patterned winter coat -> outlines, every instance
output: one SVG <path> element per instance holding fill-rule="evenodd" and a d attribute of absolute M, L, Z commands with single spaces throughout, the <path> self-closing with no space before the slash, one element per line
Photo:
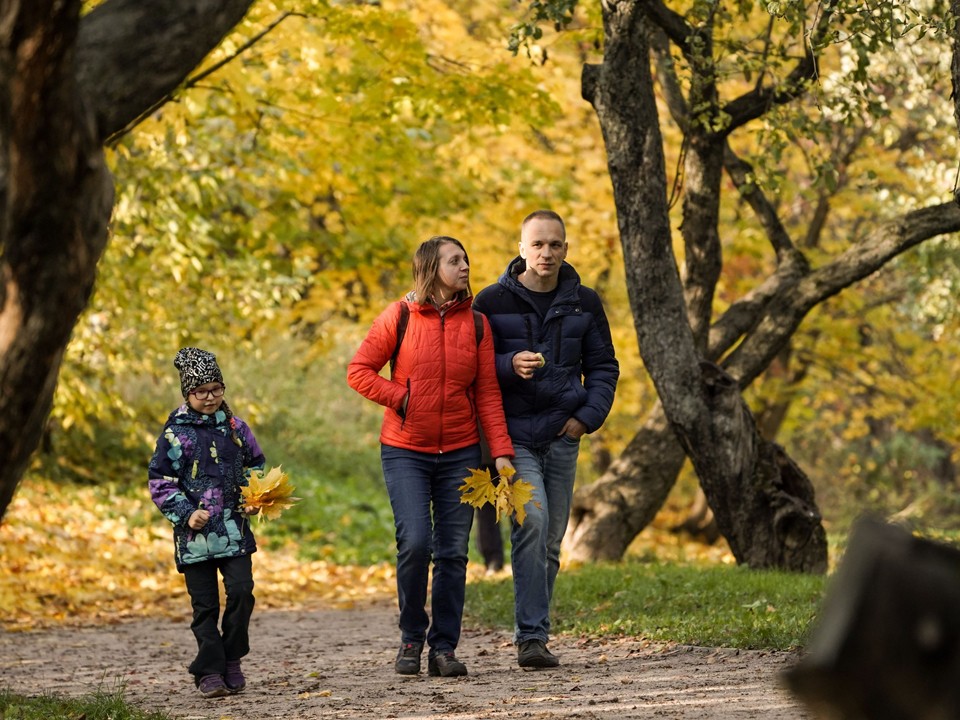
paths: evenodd
<path fill-rule="evenodd" d="M 435 306 L 409 302 L 409 318 L 391 380 L 378 373 L 390 360 L 396 346 L 400 303 L 392 303 L 377 318 L 348 367 L 347 383 L 361 395 L 386 407 L 380 438 L 381 444 L 426 453 L 447 452 L 479 443 L 478 416 L 493 457 L 514 456 L 513 447 L 507 432 L 499 386 L 494 365 L 492 334 L 488 323 L 483 319 L 484 332 L 478 344 L 471 298 L 467 297 L 441 313 Z M 404 413 L 402 404 L 407 396 L 408 402 Z"/>
<path fill-rule="evenodd" d="M 595 291 L 582 285 L 575 269 L 565 261 L 561 266 L 556 295 L 546 315 L 541 315 L 529 292 L 517 277 L 526 269 L 525 261 L 517 256 L 496 283 L 479 292 L 473 306 L 488 317 L 493 332 L 496 349 L 496 364 L 510 436 L 514 443 L 528 447 L 545 446 L 553 440 L 569 418 L 574 417 L 585 425 L 588 433 L 594 432 L 603 424 L 613 404 L 619 371 L 608 322 L 599 297 Z M 513 355 L 524 350 L 542 353 L 547 362 L 528 380 L 521 379 L 513 370 Z"/>
<path fill-rule="evenodd" d="M 248 425 L 236 416 L 229 416 L 222 408 L 212 415 L 200 414 L 185 404 L 170 414 L 148 467 L 148 484 L 153 501 L 173 526 L 176 566 L 181 572 L 184 566 L 213 559 L 246 555 L 256 551 L 256 542 L 247 517 L 238 510 L 242 504 L 241 487 L 247 485 L 250 469 L 263 469 L 265 460 L 259 445 Z M 191 530 L 187 520 L 201 505 L 211 514 L 208 523 L 199 531 Z"/>

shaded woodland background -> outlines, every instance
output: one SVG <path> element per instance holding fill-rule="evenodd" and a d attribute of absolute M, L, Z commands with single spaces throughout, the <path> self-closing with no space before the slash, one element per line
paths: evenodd
<path fill-rule="evenodd" d="M 956 526 L 957 292 L 956 130 L 951 103 L 951 8 L 945 3 L 887 3 L 862 13 L 857 3 L 693 3 L 681 13 L 673 3 L 572 4 L 433 1 L 366 4 L 237 2 L 211 20 L 206 4 L 107 1 L 71 25 L 80 3 L 64 3 L 59 14 L 7 8 L 6 63 L 4 291 L 0 338 L 6 502 L 20 473 L 67 482 L 139 484 L 162 417 L 179 401 L 172 356 L 181 345 L 198 344 L 219 354 L 233 401 L 317 502 L 336 503 L 328 487 L 345 482 L 377 493 L 376 411 L 342 390 L 342 369 L 375 313 L 408 288 L 411 249 L 429 234 L 454 234 L 470 248 L 474 289 L 493 281 L 514 252 L 519 222 L 532 208 L 551 206 L 569 222 L 572 262 L 607 303 L 623 372 L 613 415 L 585 444 L 569 554 L 580 558 L 618 557 L 674 493 L 683 507 L 697 495 L 689 454 L 714 508 L 736 508 L 754 476 L 717 451 L 749 428 L 784 451 L 768 464 L 798 468 L 816 488 L 816 512 L 832 530 L 866 509 L 950 531 Z M 29 117 L 22 103 L 22 49 L 28 37 L 59 38 L 63 84 Z M 31 175 L 10 148 L 36 147 L 57 137 L 86 138 L 77 157 L 102 158 L 102 166 L 35 159 Z M 763 519 L 735 518 L 725 513 L 721 527 L 741 562 L 790 566 L 791 558 L 749 555 Z M 13 278 L 26 278 L 26 308 L 59 327 L 41 344 L 28 321 L 18 327 Z M 123 41 L 136 26 L 106 22 L 131 15 L 176 19 L 157 28 L 155 43 Z M 169 69 L 159 64 L 173 29 L 197 56 Z M 701 412 L 702 388 L 723 388 L 725 403 Z M 70 253 L 85 269 L 86 285 L 69 282 Z M 94 168 L 74 192 L 64 192 L 77 167 Z M 358 522 L 370 512 L 354 503 L 339 513 Z M 75 103 L 95 105 L 96 114 L 64 115 Z M 74 242 L 85 231 L 99 239 L 87 248 Z M 52 118 L 28 133 L 25 117 Z M 758 544 L 777 552 L 785 541 L 775 538 Z M 39 450 L 23 452 L 35 427 Z M 127 48 L 102 66 L 108 47 Z"/>

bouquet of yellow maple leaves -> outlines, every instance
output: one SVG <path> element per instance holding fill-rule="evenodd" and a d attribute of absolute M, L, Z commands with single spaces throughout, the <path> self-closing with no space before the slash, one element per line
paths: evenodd
<path fill-rule="evenodd" d="M 470 474 L 459 489 L 461 493 L 461 502 L 478 508 L 489 502 L 495 507 L 497 522 L 504 516 L 514 515 L 519 526 L 523 524 L 527 513 L 525 507 L 533 499 L 533 485 L 519 478 L 511 479 L 516 472 L 514 468 L 504 468 L 498 477 L 501 481 L 495 485 L 488 469 L 468 469 Z M 534 502 L 535 506 L 539 508 L 541 504 Z"/>
<path fill-rule="evenodd" d="M 248 485 L 241 488 L 243 510 L 249 514 L 258 513 L 259 521 L 278 518 L 283 511 L 301 499 L 292 496 L 294 489 L 286 473 L 282 471 L 282 466 L 276 466 L 265 474 L 259 470 L 251 471 Z"/>

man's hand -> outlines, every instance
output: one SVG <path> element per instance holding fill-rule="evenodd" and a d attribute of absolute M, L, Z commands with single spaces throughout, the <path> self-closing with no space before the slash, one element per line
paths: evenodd
<path fill-rule="evenodd" d="M 188 521 L 188 526 L 194 530 L 201 530 L 208 522 L 210 514 L 207 510 L 199 509 L 192 513 Z"/>
<path fill-rule="evenodd" d="M 579 439 L 582 435 L 586 433 L 587 428 L 583 423 L 575 418 L 571 417 L 566 422 L 558 434 L 558 436 L 566 435 L 574 439 Z"/>
<path fill-rule="evenodd" d="M 533 377 L 534 373 L 538 368 L 542 367 L 545 361 L 541 354 L 528 351 L 520 351 L 513 356 L 512 363 L 514 371 L 518 376 L 524 379 L 529 379 Z"/>

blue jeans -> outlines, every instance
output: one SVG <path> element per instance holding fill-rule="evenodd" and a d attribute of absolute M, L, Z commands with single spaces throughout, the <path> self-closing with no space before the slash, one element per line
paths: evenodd
<path fill-rule="evenodd" d="M 515 598 L 515 639 L 518 644 L 526 640 L 537 639 L 547 642 L 550 628 L 549 608 L 558 571 L 561 545 L 567 527 L 572 499 L 580 440 L 561 435 L 547 446 L 534 448 L 514 444 L 516 476 L 534 485 L 533 500 L 541 505 L 538 509 L 532 501 L 526 506 L 527 516 L 522 526 L 513 521 L 511 533 L 511 551 Z"/>
<path fill-rule="evenodd" d="M 464 603 L 469 537 L 473 519 L 473 507 L 460 502 L 459 488 L 469 474 L 467 469 L 480 467 L 480 445 L 438 454 L 424 453 L 381 445 L 381 459 L 385 482 L 394 514 L 397 549 L 397 583 L 402 643 L 427 643 L 431 654 L 456 650 L 459 641 Z M 431 559 L 434 565 L 431 594 L 432 624 L 426 610 L 427 590 Z"/>

